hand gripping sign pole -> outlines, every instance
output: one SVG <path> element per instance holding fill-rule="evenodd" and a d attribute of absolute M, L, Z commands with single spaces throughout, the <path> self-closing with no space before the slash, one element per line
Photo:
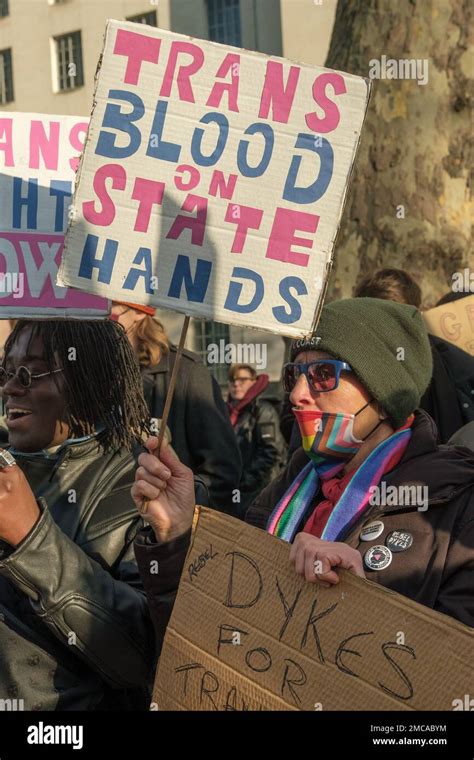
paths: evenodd
<path fill-rule="evenodd" d="M 180 362 L 186 338 L 190 320 L 190 316 L 186 315 L 183 323 L 177 352 L 173 368 L 169 387 L 167 393 L 161 424 L 158 437 L 158 445 L 155 451 L 155 455 L 159 457 L 165 433 L 170 410 L 174 394 L 175 387 L 179 369 Z M 146 514 L 148 509 L 148 500 L 144 499 L 140 509 L 140 514 Z"/>

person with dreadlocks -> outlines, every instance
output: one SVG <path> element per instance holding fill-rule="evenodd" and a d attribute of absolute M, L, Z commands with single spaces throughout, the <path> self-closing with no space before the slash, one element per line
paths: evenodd
<path fill-rule="evenodd" d="M 137 516 L 129 491 L 136 463 L 131 452 L 147 430 L 148 411 L 143 396 L 139 368 L 122 327 L 110 321 L 40 321 L 20 320 L 6 342 L 0 375 L 10 447 L 0 453 L 0 700 L 20 696 L 27 710 L 148 709 L 148 685 L 155 657 L 153 631 L 131 544 L 143 521 Z"/>

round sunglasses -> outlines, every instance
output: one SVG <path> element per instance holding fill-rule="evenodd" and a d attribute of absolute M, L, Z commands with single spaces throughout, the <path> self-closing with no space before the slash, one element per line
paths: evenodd
<path fill-rule="evenodd" d="M 8 372 L 4 367 L 0 367 L 0 386 L 4 386 L 10 379 L 15 378 L 19 382 L 22 387 L 27 388 L 31 386 L 33 380 L 63 371 L 62 369 L 58 369 L 43 373 L 37 374 L 33 374 L 30 369 L 24 366 L 19 366 L 15 372 Z"/>
<path fill-rule="evenodd" d="M 300 376 L 304 374 L 310 387 L 317 392 L 326 392 L 331 391 L 337 388 L 339 383 L 340 375 L 342 371 L 353 371 L 348 363 L 338 360 L 330 360 L 322 359 L 307 363 L 288 363 L 283 366 L 282 380 L 285 392 L 290 393 L 294 388 Z"/>

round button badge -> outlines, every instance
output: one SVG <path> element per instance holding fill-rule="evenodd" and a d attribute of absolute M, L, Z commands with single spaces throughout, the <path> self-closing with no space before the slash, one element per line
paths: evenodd
<path fill-rule="evenodd" d="M 377 545 L 371 548 L 364 554 L 364 560 L 366 567 L 372 570 L 382 570 L 389 566 L 392 560 L 392 553 L 389 548 L 383 545 Z"/>
<path fill-rule="evenodd" d="M 380 521 L 374 521 L 370 523 L 363 527 L 360 533 L 360 540 L 368 542 L 377 539 L 382 533 L 384 529 L 384 522 Z"/>
<path fill-rule="evenodd" d="M 404 531 L 395 530 L 389 533 L 386 538 L 386 546 L 393 552 L 401 552 L 406 550 L 410 548 L 413 542 L 413 537 L 411 533 Z"/>

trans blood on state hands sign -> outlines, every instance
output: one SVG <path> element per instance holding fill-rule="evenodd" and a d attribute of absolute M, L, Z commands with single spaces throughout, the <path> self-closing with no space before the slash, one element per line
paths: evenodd
<path fill-rule="evenodd" d="M 30 315 L 41 316 L 104 316 L 108 310 L 107 301 L 103 298 L 60 287 L 56 283 L 71 200 L 76 167 L 88 126 L 88 119 L 77 117 L 9 112 L 0 116 L 0 318 Z"/>
<path fill-rule="evenodd" d="M 164 307 L 199 317 L 255 327 L 298 337 L 311 331 L 321 298 L 369 96 L 369 82 L 360 77 L 291 62 L 126 22 L 109 21 L 94 100 L 94 106 L 73 203 L 74 215 L 67 234 L 59 282 L 116 299 Z"/>

